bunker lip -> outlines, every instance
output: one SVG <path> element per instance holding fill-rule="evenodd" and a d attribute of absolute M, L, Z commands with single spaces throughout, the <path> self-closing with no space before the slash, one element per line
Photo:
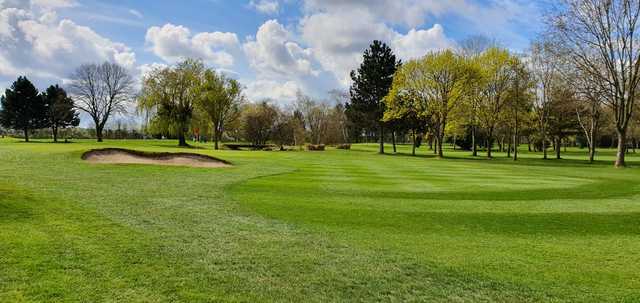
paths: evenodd
<path fill-rule="evenodd" d="M 91 163 L 116 164 L 147 164 L 158 165 L 177 166 L 200 167 L 211 168 L 230 167 L 231 163 L 227 161 L 207 155 L 192 153 L 149 152 L 117 148 L 106 148 L 102 149 L 95 149 L 85 152 L 80 158 Z"/>

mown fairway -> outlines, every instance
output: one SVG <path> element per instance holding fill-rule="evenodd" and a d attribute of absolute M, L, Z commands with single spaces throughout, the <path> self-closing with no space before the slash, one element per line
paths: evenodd
<path fill-rule="evenodd" d="M 3 138 L 0 142 L 0 302 L 97 302 L 158 302 L 263 301 L 324 302 L 329 301 L 554 302 L 640 302 L 640 167 L 633 167 L 639 159 L 630 153 L 630 169 L 613 169 L 613 151 L 601 151 L 598 164 L 585 164 L 585 151 L 571 150 L 563 160 L 539 160 L 540 155 L 524 155 L 516 164 L 499 154 L 494 160 L 471 159 L 466 152 L 447 151 L 448 159 L 435 159 L 423 148 L 420 157 L 375 154 L 376 146 L 358 145 L 352 151 L 300 152 L 240 152 L 191 149 L 231 161 L 235 167 L 218 169 L 136 165 L 91 165 L 80 160 L 81 153 L 95 147 L 121 147 L 150 151 L 180 151 L 173 141 L 112 141 L 99 144 L 87 141 L 73 144 L 25 143 Z"/>

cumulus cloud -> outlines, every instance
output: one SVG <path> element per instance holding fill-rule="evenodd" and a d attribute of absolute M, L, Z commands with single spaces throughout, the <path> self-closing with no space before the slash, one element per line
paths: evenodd
<path fill-rule="evenodd" d="M 445 35 L 443 27 L 439 24 L 435 24 L 432 28 L 424 30 L 411 29 L 407 34 L 396 34 L 394 39 L 391 42 L 391 46 L 397 55 L 404 60 L 419 58 L 431 51 L 435 51 L 454 47 L 455 43 Z"/>
<path fill-rule="evenodd" d="M 266 14 L 271 14 L 269 15 L 277 14 L 279 11 L 279 4 L 277 0 L 251 0 L 249 4 L 250 7 L 256 10 L 261 13 Z"/>
<path fill-rule="evenodd" d="M 271 76 L 294 75 L 298 76 L 317 75 L 318 71 L 314 69 L 313 59 L 311 51 L 302 47 L 291 39 L 291 35 L 277 20 L 269 20 L 259 28 L 255 38 L 246 42 L 243 47 L 250 64 L 258 73 L 264 76 Z"/>
<path fill-rule="evenodd" d="M 153 53 L 167 62 L 173 63 L 188 57 L 201 59 L 210 64 L 225 67 L 234 65 L 234 59 L 229 50 L 239 47 L 239 41 L 235 33 L 221 32 L 207 32 L 199 33 L 193 36 L 187 27 L 171 24 L 167 24 L 161 27 L 153 27 L 149 28 L 146 34 L 146 41 Z"/>
<path fill-rule="evenodd" d="M 249 100 L 256 101 L 264 99 L 269 99 L 274 100 L 280 103 L 286 103 L 296 98 L 297 92 L 303 89 L 297 82 L 292 80 L 286 81 L 277 81 L 265 79 L 259 79 L 252 81 L 244 81 L 246 85 L 245 93 Z"/>
<path fill-rule="evenodd" d="M 451 48 L 455 43 L 447 38 L 443 27 L 437 23 L 430 29 L 412 29 L 403 34 L 396 31 L 388 25 L 365 10 L 357 10 L 355 11 L 338 11 L 330 13 L 324 12 L 312 14 L 304 18 L 300 24 L 303 40 L 309 44 L 315 57 L 320 61 L 324 69 L 332 72 L 339 81 L 345 86 L 350 83 L 350 71 L 356 69 L 362 58 L 362 53 L 370 44 L 374 40 L 380 40 L 389 44 L 399 58 L 405 60 L 421 57 L 430 51 Z"/>
<path fill-rule="evenodd" d="M 112 61 L 120 64 L 128 68 L 133 68 L 136 60 L 134 52 L 126 45 L 112 41 L 100 35 L 88 27 L 81 26 L 68 19 L 58 20 L 55 11 L 42 12 L 30 8 L 36 5 L 50 8 L 72 6 L 74 1 L 51 0 L 47 1 L 41 0 L 30 3 L 21 0 L 24 8 L 9 7 L 10 2 L 4 1 L 0 7 L 0 42 L 3 46 L 0 50 L 0 76 L 11 77 L 22 75 L 37 77 L 60 79 L 65 77 L 78 65 L 89 62 Z"/>

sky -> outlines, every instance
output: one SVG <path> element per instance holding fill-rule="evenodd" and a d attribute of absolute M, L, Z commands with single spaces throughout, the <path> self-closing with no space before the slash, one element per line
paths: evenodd
<path fill-rule="evenodd" d="M 517 51 L 525 50 L 542 28 L 543 2 L 520 0 L 184 0 L 178 1 L 130 0 L 0 0 L 0 91 L 4 92 L 19 75 L 27 76 L 41 90 L 52 84 L 65 84 L 75 68 L 82 64 L 109 61 L 124 65 L 137 80 L 153 68 L 171 65 L 186 57 L 201 59 L 208 66 L 237 79 L 245 86 L 245 94 L 252 102 L 268 98 L 283 105 L 294 99 L 298 91 L 316 98 L 326 98 L 331 90 L 347 90 L 350 83 L 349 72 L 359 65 L 363 52 L 374 39 L 385 41 L 403 61 L 418 58 L 431 51 L 455 47 L 458 42 L 472 35 L 483 35 L 496 40 L 504 47 Z"/>

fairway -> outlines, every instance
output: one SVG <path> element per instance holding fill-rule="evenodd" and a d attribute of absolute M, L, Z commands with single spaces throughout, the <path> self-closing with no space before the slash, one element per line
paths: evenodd
<path fill-rule="evenodd" d="M 423 147 L 417 157 L 410 156 L 410 146 L 400 146 L 399 154 L 377 155 L 377 145 L 354 145 L 352 151 L 331 149 L 324 152 L 213 151 L 211 145 L 198 145 L 193 149 L 175 148 L 176 141 L 82 141 L 69 144 L 23 143 L 16 139 L 0 139 L 0 302 L 72 302 L 76 301 L 177 302 L 340 302 L 345 301 L 438 302 L 640 302 L 640 158 L 630 152 L 627 157 L 629 168 L 613 169 L 614 150 L 601 150 L 595 164 L 587 164 L 585 150 L 569 149 L 562 160 L 542 160 L 540 154 L 529 154 L 524 147 L 517 163 L 496 152 L 494 160 L 469 157 L 469 152 L 446 150 L 446 159 L 438 159 Z M 80 158 L 85 151 L 104 148 L 123 148 L 149 152 L 189 152 L 206 154 L 232 163 L 228 168 L 214 168 L 125 164 L 90 164 Z"/>

